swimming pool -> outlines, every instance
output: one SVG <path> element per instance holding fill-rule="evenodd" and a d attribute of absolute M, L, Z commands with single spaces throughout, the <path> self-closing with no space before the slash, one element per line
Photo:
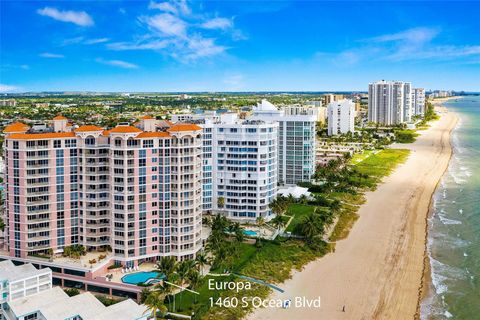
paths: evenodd
<path fill-rule="evenodd" d="M 245 235 L 254 237 L 257 236 L 257 232 L 252 230 L 245 230 L 243 231 Z"/>
<path fill-rule="evenodd" d="M 150 281 L 148 280 L 163 279 L 165 278 L 165 276 L 159 272 L 151 271 L 153 272 L 145 272 L 141 271 L 143 272 L 138 272 L 126 275 L 121 278 L 121 282 L 131 284 L 146 283 Z"/>

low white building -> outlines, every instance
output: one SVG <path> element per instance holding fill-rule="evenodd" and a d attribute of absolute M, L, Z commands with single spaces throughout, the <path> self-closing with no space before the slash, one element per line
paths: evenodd
<path fill-rule="evenodd" d="M 70 297 L 59 287 L 52 287 L 52 272 L 49 268 L 37 269 L 31 264 L 27 264 L 16 266 L 10 260 L 0 261 L 0 301 L 1 305 L 0 319 L 13 320 L 106 320 L 114 319 L 137 320 L 146 320 L 149 314 L 146 307 L 128 299 L 107 307 L 102 304 L 95 296 L 88 292 Z"/>
<path fill-rule="evenodd" d="M 38 270 L 31 264 L 27 264 L 16 266 L 10 260 L 0 261 L 0 303 L 3 308 L 4 303 L 14 300 L 26 297 L 48 290 L 52 288 L 52 271 L 48 268 Z"/>
<path fill-rule="evenodd" d="M 344 99 L 337 101 L 331 102 L 328 106 L 328 135 L 332 135 L 343 134 L 349 132 L 354 132 L 355 105 L 351 100 Z"/>
<path fill-rule="evenodd" d="M 59 287 L 55 287 L 51 289 L 26 298 L 18 299 L 8 303 L 5 312 L 5 316 L 7 320 L 28 320 L 32 319 L 45 320 L 109 320 L 113 319 L 138 320 L 147 320 L 150 313 L 144 305 L 139 305 L 132 300 L 128 299 L 107 307 L 102 304 L 93 294 L 86 292 L 70 297 Z"/>

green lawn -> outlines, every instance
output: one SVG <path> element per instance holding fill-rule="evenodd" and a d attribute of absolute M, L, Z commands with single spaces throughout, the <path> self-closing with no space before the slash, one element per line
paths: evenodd
<path fill-rule="evenodd" d="M 413 130 L 407 129 L 403 130 L 399 130 L 395 131 L 396 138 L 396 142 L 401 143 L 410 143 L 414 142 L 419 134 Z"/>
<path fill-rule="evenodd" d="M 377 183 L 383 177 L 389 175 L 394 169 L 398 164 L 405 162 L 410 152 L 409 150 L 401 149 L 386 149 L 372 155 L 355 165 L 355 169 L 362 173 L 366 174 L 372 177 L 376 177 Z"/>
<path fill-rule="evenodd" d="M 361 153 L 355 153 L 350 160 L 350 164 L 354 165 L 362 161 L 371 155 L 371 154 L 375 152 L 372 150 L 365 150 Z"/>
<path fill-rule="evenodd" d="M 244 243 L 240 244 L 240 253 L 235 262 L 235 273 L 253 277 L 271 283 L 280 283 L 291 277 L 291 272 L 296 269 L 300 269 L 307 263 L 325 254 L 328 249 L 317 251 L 312 250 L 301 241 L 297 240 L 281 238 L 275 241 L 263 241 L 260 247 L 253 245 Z M 249 308 L 228 308 L 215 306 L 210 307 L 211 297 L 215 300 L 221 297 L 236 297 L 240 300 L 244 297 L 250 298 L 255 296 L 266 298 L 270 291 L 270 288 L 260 285 L 254 285 L 252 290 L 237 292 L 229 290 L 221 291 L 213 290 L 209 290 L 208 284 L 208 280 L 212 279 L 217 282 L 228 281 L 245 281 L 234 276 L 220 277 L 206 276 L 202 284 L 197 290 L 201 295 L 196 295 L 187 291 L 180 293 L 175 296 L 175 311 L 181 313 L 191 315 L 194 311 L 196 315 L 195 319 L 240 319 L 248 312 Z M 168 305 L 171 311 L 173 307 L 173 300 Z"/>
<path fill-rule="evenodd" d="M 303 217 L 314 211 L 315 207 L 310 205 L 296 204 L 291 204 L 288 209 L 286 214 L 289 215 L 294 216 L 293 220 L 291 222 L 288 226 L 285 231 L 288 232 L 293 232 L 293 231 L 298 224 L 302 221 Z"/>

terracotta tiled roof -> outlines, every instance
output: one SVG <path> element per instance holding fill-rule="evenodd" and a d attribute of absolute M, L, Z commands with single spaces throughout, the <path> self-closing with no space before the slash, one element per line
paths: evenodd
<path fill-rule="evenodd" d="M 110 132 L 110 130 L 104 130 L 102 134 L 104 136 L 109 136 Z"/>
<path fill-rule="evenodd" d="M 23 123 L 19 122 L 15 122 L 6 126 L 3 132 L 5 133 L 18 132 L 23 132 L 27 131 L 30 127 L 27 125 Z"/>
<path fill-rule="evenodd" d="M 103 129 L 97 126 L 93 125 L 83 125 L 85 126 L 81 126 L 73 131 L 78 132 L 90 132 L 99 131 L 103 131 Z"/>
<path fill-rule="evenodd" d="M 132 126 L 118 126 L 110 130 L 110 133 L 135 133 L 142 132 L 142 130 Z"/>
<path fill-rule="evenodd" d="M 168 129 L 166 130 L 170 132 L 189 131 L 195 131 L 202 130 L 202 128 L 195 124 L 194 124 L 178 123 L 180 124 L 175 124 Z"/>
<path fill-rule="evenodd" d="M 54 120 L 69 120 L 67 118 L 61 115 L 57 115 L 57 116 L 52 119 Z"/>
<path fill-rule="evenodd" d="M 167 132 L 142 132 L 135 138 L 145 138 L 164 137 L 166 138 L 171 137 L 169 133 Z"/>
<path fill-rule="evenodd" d="M 70 138 L 75 137 L 75 133 L 73 132 L 55 132 L 51 133 L 38 133 L 30 134 L 20 133 L 16 133 L 9 135 L 8 139 L 21 140 L 45 139 L 56 138 Z"/>
<path fill-rule="evenodd" d="M 155 118 L 149 115 L 146 115 L 144 116 L 139 119 L 146 120 L 154 120 Z"/>

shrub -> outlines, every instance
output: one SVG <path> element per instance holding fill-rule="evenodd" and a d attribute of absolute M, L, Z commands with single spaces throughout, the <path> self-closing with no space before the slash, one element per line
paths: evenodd
<path fill-rule="evenodd" d="M 76 288 L 68 288 L 64 289 L 64 292 L 70 297 L 72 297 L 80 294 L 80 291 Z"/>

